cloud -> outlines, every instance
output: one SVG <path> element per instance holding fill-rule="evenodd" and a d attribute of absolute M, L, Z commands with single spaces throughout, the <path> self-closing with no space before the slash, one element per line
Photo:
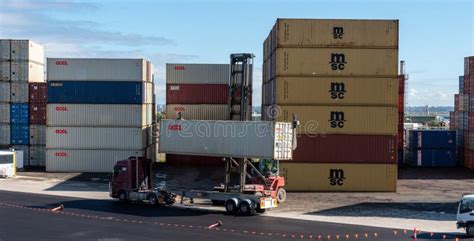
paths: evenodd
<path fill-rule="evenodd" d="M 452 105 L 454 102 L 454 93 L 447 93 L 446 90 L 441 89 L 437 89 L 433 90 L 432 89 L 428 90 L 425 88 L 421 89 L 409 88 L 406 93 L 406 101 L 405 106 L 421 106 L 425 105 L 434 106 L 441 106 Z"/>

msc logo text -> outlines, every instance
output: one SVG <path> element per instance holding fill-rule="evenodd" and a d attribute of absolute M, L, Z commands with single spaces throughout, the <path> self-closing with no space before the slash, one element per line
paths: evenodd
<path fill-rule="evenodd" d="M 345 88 L 345 84 L 343 83 L 331 83 L 329 92 L 330 92 L 331 99 L 344 99 L 344 95 L 346 91 Z"/>
<path fill-rule="evenodd" d="M 334 39 L 342 39 L 344 34 L 344 32 L 343 27 L 334 27 L 333 30 L 333 35 Z"/>
<path fill-rule="evenodd" d="M 345 121 L 346 121 L 344 117 L 344 112 L 338 111 L 334 111 L 330 112 L 330 117 L 329 121 L 331 128 L 343 128 L 344 126 Z"/>
<path fill-rule="evenodd" d="M 344 171 L 341 169 L 330 169 L 329 172 L 329 181 L 330 185 L 335 186 L 342 186 L 344 183 L 345 178 L 344 175 Z"/>
<path fill-rule="evenodd" d="M 345 64 L 347 64 L 345 57 L 345 54 L 339 53 L 332 53 L 331 55 L 330 62 L 330 66 L 332 70 L 344 70 L 345 68 Z"/>

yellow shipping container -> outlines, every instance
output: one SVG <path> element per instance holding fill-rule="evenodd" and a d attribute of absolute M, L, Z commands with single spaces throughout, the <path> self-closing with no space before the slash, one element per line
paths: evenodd
<path fill-rule="evenodd" d="M 379 106 L 398 106 L 398 78 L 363 78 L 341 77 L 279 77 L 263 85 L 263 105 L 270 105 L 274 104 L 283 105 L 338 105 Z"/>
<path fill-rule="evenodd" d="M 272 31 L 273 36 L 271 45 L 273 50 L 279 47 L 346 47 L 353 48 L 357 47 L 362 48 L 393 48 L 398 49 L 398 20 L 346 20 L 324 19 L 278 19 Z"/>
<path fill-rule="evenodd" d="M 398 73 L 398 49 L 354 49 L 332 48 L 278 48 L 266 62 L 270 61 L 270 74 L 265 81 L 278 77 L 287 76 L 295 76 L 299 77 L 308 76 L 337 76 L 370 77 L 396 77 Z"/>
<path fill-rule="evenodd" d="M 344 191 L 379 192 L 395 192 L 397 187 L 397 164 L 339 164 L 333 163 L 323 164 L 301 163 L 280 163 L 280 173 L 285 176 L 286 182 L 285 189 L 289 191 L 335 191 L 337 192 Z"/>
<path fill-rule="evenodd" d="M 350 134 L 373 135 L 396 135 L 398 130 L 398 118 L 397 107 L 339 106 L 283 106 L 273 105 L 273 106 L 263 106 L 262 118 L 265 120 L 271 120 L 288 122 L 292 122 L 292 115 L 296 114 L 301 124 L 298 130 L 298 134 Z"/>

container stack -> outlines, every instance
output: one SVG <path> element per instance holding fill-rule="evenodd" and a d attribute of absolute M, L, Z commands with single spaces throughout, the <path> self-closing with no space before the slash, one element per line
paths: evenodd
<path fill-rule="evenodd" d="M 229 120 L 228 100 L 230 71 L 230 65 L 226 64 L 167 64 L 166 69 L 166 119 L 177 119 L 180 112 L 182 118 L 188 120 Z M 222 158 L 212 157 L 181 155 L 169 154 L 166 157 L 166 163 L 173 165 L 223 165 Z"/>
<path fill-rule="evenodd" d="M 398 60 L 398 20 L 328 20 L 278 19 L 264 44 L 262 115 L 263 120 L 292 121 L 292 115 L 296 114 L 301 123 L 298 133 L 297 145 L 292 161 L 281 164 L 281 169 L 286 178 L 288 190 L 297 191 L 395 191 L 397 176 L 397 147 L 399 91 Z"/>
<path fill-rule="evenodd" d="M 405 133 L 404 128 L 404 117 L 405 95 L 405 83 L 406 77 L 404 74 L 400 74 L 398 79 L 399 81 L 399 92 L 398 97 L 399 95 L 398 110 L 398 132 L 397 137 L 398 137 L 397 141 L 398 145 L 397 149 L 398 149 L 397 153 L 398 159 L 398 165 L 403 165 L 404 163 L 404 147 L 405 143 L 404 134 Z"/>
<path fill-rule="evenodd" d="M 34 118 L 45 118 L 44 114 L 30 113 L 30 106 L 39 106 L 36 101 L 30 98 L 30 94 L 38 95 L 30 90 L 30 86 L 37 86 L 44 85 L 44 47 L 30 40 L 0 40 L 0 137 L 0 149 L 12 148 L 23 152 L 23 166 L 44 166 L 44 158 L 39 150 L 44 146 L 45 136 L 37 133 L 44 129 L 45 122 L 38 121 Z M 31 155 L 29 151 L 34 151 Z"/>
<path fill-rule="evenodd" d="M 474 102 L 474 56 L 464 58 L 464 95 L 463 104 L 461 104 L 461 98 L 459 101 L 464 111 L 463 121 L 464 139 L 464 166 L 470 169 L 474 169 L 474 104 L 470 104 Z"/>
<path fill-rule="evenodd" d="M 46 139 L 46 170 L 53 172 L 110 172 L 117 160 L 125 159 L 131 156 L 144 156 L 153 159 L 152 140 L 153 70 L 153 65 L 148 61 L 141 59 L 95 59 L 47 58 L 48 95 Z"/>
<path fill-rule="evenodd" d="M 409 133 L 409 158 L 411 166 L 426 167 L 453 167 L 457 165 L 457 154 L 456 131 L 440 130 L 411 130 Z"/>

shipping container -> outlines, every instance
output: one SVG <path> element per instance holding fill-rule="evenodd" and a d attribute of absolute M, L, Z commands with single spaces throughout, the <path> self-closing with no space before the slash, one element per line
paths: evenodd
<path fill-rule="evenodd" d="M 397 185 L 397 164 L 341 164 L 337 163 L 323 164 L 297 163 L 282 163 L 280 169 L 280 174 L 285 177 L 285 189 L 289 191 L 333 191 L 338 192 L 342 191 L 361 192 L 395 192 Z"/>
<path fill-rule="evenodd" d="M 166 104 L 228 104 L 229 85 L 223 84 L 166 84 Z"/>
<path fill-rule="evenodd" d="M 410 164 L 414 166 L 425 167 L 453 167 L 457 165 L 457 161 L 456 148 L 451 149 L 410 149 Z"/>
<path fill-rule="evenodd" d="M 10 99 L 12 103 L 27 103 L 28 101 L 28 83 L 13 83 L 15 82 L 11 83 L 11 94 Z"/>
<path fill-rule="evenodd" d="M 38 64 L 30 61 L 31 62 L 11 62 L 11 81 L 16 82 L 45 82 L 44 73 L 44 67 L 42 64 Z"/>
<path fill-rule="evenodd" d="M 111 81 L 115 82 L 120 81 L 145 81 L 152 82 L 153 66 L 143 59 L 101 59 L 79 58 L 47 58 L 47 77 L 48 81 Z"/>
<path fill-rule="evenodd" d="M 459 93 L 464 93 L 464 76 L 459 76 Z"/>
<path fill-rule="evenodd" d="M 279 77 L 263 85 L 264 93 L 262 99 L 264 105 L 270 105 L 274 104 L 285 105 L 355 105 L 363 106 L 367 105 L 376 106 L 398 106 L 398 78 L 363 78 L 341 77 Z"/>
<path fill-rule="evenodd" d="M 9 124 L 0 124 L 0 145 L 5 145 L 7 146 L 11 144 L 11 128 Z"/>
<path fill-rule="evenodd" d="M 25 167 L 30 166 L 29 159 L 30 155 L 29 154 L 29 146 L 27 145 L 12 145 L 11 148 L 12 149 L 19 151 L 23 151 L 23 166 Z"/>
<path fill-rule="evenodd" d="M 171 119 L 177 119 L 179 113 L 181 113 L 181 117 L 184 119 L 193 120 L 224 120 L 229 119 L 229 114 L 228 105 L 205 105 L 207 104 L 199 105 L 179 105 L 167 104 L 166 107 L 166 118 Z"/>
<path fill-rule="evenodd" d="M 355 163 L 372 164 L 376 163 L 387 164 L 395 164 L 397 160 L 397 141 L 395 135 L 316 135 L 312 136 L 306 135 L 299 135 L 297 138 L 297 147 L 293 153 L 293 162 L 304 163 Z"/>
<path fill-rule="evenodd" d="M 0 82 L 0 103 L 9 103 L 10 101 L 11 89 L 10 82 Z"/>
<path fill-rule="evenodd" d="M 43 167 L 45 166 L 46 154 L 46 149 L 44 145 L 31 145 L 29 149 L 30 160 L 29 162 L 30 166 L 35 167 Z"/>
<path fill-rule="evenodd" d="M 456 132 L 447 130 L 410 130 L 409 132 L 410 144 L 410 148 L 421 149 L 454 149 L 456 146 Z"/>
<path fill-rule="evenodd" d="M 168 165 L 183 166 L 181 165 L 198 166 L 222 166 L 226 163 L 223 161 L 223 157 L 207 156 L 184 155 L 171 154 L 166 154 L 166 164 Z"/>
<path fill-rule="evenodd" d="M 44 64 L 44 50 L 43 46 L 34 42 L 30 40 L 11 40 L 11 59 L 14 61 L 33 61 L 39 64 Z"/>
<path fill-rule="evenodd" d="M 0 124 L 9 124 L 11 122 L 10 111 L 10 104 L 6 103 L 0 103 Z"/>
<path fill-rule="evenodd" d="M 29 102 L 32 103 L 32 102 L 37 103 L 46 103 L 47 101 L 47 84 L 45 83 L 29 83 Z"/>
<path fill-rule="evenodd" d="M 10 81 L 11 79 L 11 72 L 10 70 L 11 66 L 11 62 L 4 61 L 0 61 L 0 81 Z M 1 52 L 1 48 L 0 50 Z"/>
<path fill-rule="evenodd" d="M 29 128 L 28 124 L 11 124 L 11 144 L 14 145 L 28 145 L 29 143 Z"/>
<path fill-rule="evenodd" d="M 46 149 L 46 171 L 51 172 L 105 172 L 109 173 L 112 172 L 114 166 L 118 160 L 124 160 L 132 156 L 144 156 L 146 151 L 142 149 L 134 150 L 81 150 L 59 149 Z"/>
<path fill-rule="evenodd" d="M 176 120 L 161 120 L 160 125 L 160 133 L 159 152 L 169 154 L 177 154 L 235 157 L 262 158 L 272 158 L 280 160 L 290 160 L 292 157 L 292 145 L 293 131 L 291 123 L 265 122 L 261 122 L 253 121 L 249 122 L 233 121 L 198 121 Z"/>
<path fill-rule="evenodd" d="M 10 123 L 13 124 L 29 124 L 29 108 L 28 103 L 12 103 L 10 106 Z"/>
<path fill-rule="evenodd" d="M 230 74 L 230 64 L 188 64 L 170 63 L 166 63 L 166 84 L 171 84 L 229 84 Z"/>
<path fill-rule="evenodd" d="M 0 61 L 6 61 L 11 60 L 11 44 L 9 39 L 0 39 Z"/>
<path fill-rule="evenodd" d="M 105 105 L 99 104 L 95 105 L 81 104 L 47 104 L 47 126 L 61 126 L 96 127 L 101 126 L 108 127 L 138 127 L 150 125 L 152 124 L 152 104 L 134 105 L 124 105 L 120 104 L 114 105 Z"/>
<path fill-rule="evenodd" d="M 30 102 L 29 105 L 29 120 L 30 124 L 41 125 L 46 125 L 46 103 L 34 102 Z"/>
<path fill-rule="evenodd" d="M 306 77 L 331 76 L 366 77 L 386 77 L 393 78 L 398 76 L 398 49 L 365 49 L 321 48 L 278 48 L 272 56 L 273 60 L 270 72 L 270 79 L 266 79 L 265 82 L 276 77 L 291 76 Z"/>
<path fill-rule="evenodd" d="M 298 134 L 351 134 L 374 135 L 396 135 L 398 131 L 398 116 L 397 107 L 388 107 L 332 106 L 275 106 L 265 106 L 261 116 L 265 120 L 272 120 L 284 122 L 291 122 L 294 113 L 300 121 L 301 125 L 298 129 Z"/>
<path fill-rule="evenodd" d="M 44 125 L 30 125 L 30 129 L 29 134 L 30 132 L 30 137 L 29 144 L 32 145 L 45 145 L 46 143 L 46 126 Z"/>
<path fill-rule="evenodd" d="M 113 81 L 48 81 L 48 103 L 94 104 L 133 104 L 152 103 L 153 95 L 153 83 L 148 82 L 144 83 L 137 82 Z"/>
<path fill-rule="evenodd" d="M 151 128 L 147 127 L 130 128 L 116 127 L 46 127 L 46 145 L 48 149 L 56 149 L 60 148 L 71 149 L 139 149 L 146 148 L 149 144 L 149 140 L 151 133 Z"/>
<path fill-rule="evenodd" d="M 464 75 L 472 75 L 474 72 L 474 56 L 469 56 L 471 57 L 465 57 L 464 62 Z"/>
<path fill-rule="evenodd" d="M 459 94 L 455 94 L 454 97 L 454 110 L 456 111 L 460 111 L 460 109 Z"/>

